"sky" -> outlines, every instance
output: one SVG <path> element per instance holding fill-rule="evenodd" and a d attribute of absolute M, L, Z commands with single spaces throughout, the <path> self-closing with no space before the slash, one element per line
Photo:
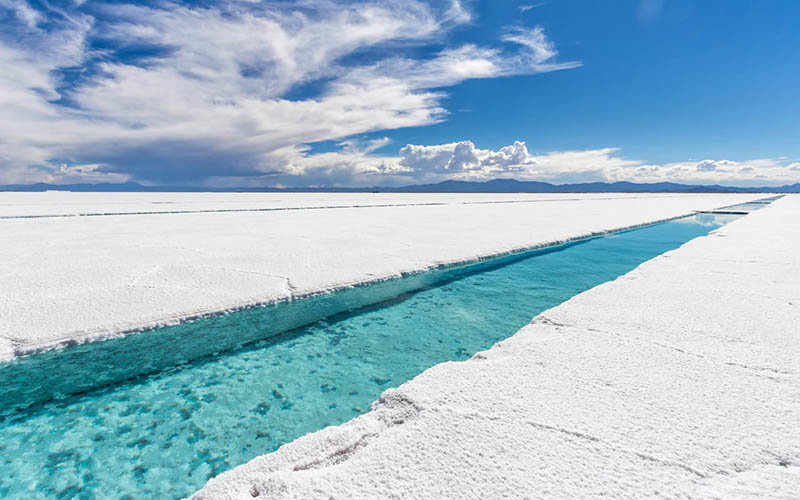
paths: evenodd
<path fill-rule="evenodd" d="M 152 185 L 229 187 L 390 186 L 457 180 L 508 178 L 564 183 L 593 181 L 672 182 L 742 186 L 773 186 L 800 182 L 800 2 L 793 0 L 543 0 L 404 0 L 192 1 L 0 0 L 0 184 L 131 182 Z"/>

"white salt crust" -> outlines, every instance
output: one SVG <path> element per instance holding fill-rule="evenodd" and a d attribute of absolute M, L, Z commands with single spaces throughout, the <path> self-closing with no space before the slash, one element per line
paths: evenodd
<path fill-rule="evenodd" d="M 540 315 L 518 333 L 468 361 L 441 363 L 396 389 L 386 391 L 368 413 L 342 425 L 310 434 L 213 479 L 192 497 L 196 500 L 356 498 L 701 498 L 796 498 L 800 487 L 800 279 L 800 196 L 787 196 L 772 205 L 647 262 L 622 277 L 589 290 Z"/>
<path fill-rule="evenodd" d="M 204 315 L 402 275 L 440 265 L 468 261 L 506 252 L 555 243 L 763 197 L 756 194 L 652 194 L 431 194 L 75 193 L 0 193 L 0 356 L 4 359 L 71 342 L 97 339 Z"/>

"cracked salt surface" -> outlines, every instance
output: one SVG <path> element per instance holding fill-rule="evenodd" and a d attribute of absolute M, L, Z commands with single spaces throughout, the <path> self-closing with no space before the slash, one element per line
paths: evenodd
<path fill-rule="evenodd" d="M 416 415 L 399 426 L 385 427 L 378 401 L 372 411 L 345 424 L 314 433 L 215 478 L 194 495 L 194 499 L 297 498 L 592 498 L 597 497 L 796 498 L 800 487 L 800 345 L 800 312 L 794 304 L 800 284 L 800 196 L 786 196 L 772 205 L 650 261 L 618 279 L 593 288 L 542 314 L 512 337 L 464 362 L 440 363 L 388 394 L 414 406 Z M 341 449 L 348 458 L 313 470 L 293 470 L 296 465 L 335 455 Z"/>
<path fill-rule="evenodd" d="M 0 216 L 12 217 L 0 221 L 0 337 L 0 360 L 74 342 L 101 339 L 118 334 L 175 323 L 202 316 L 399 276 L 427 269 L 565 241 L 761 198 L 752 194 L 572 194 L 566 195 L 342 194 L 194 194 L 0 193 Z M 18 216 L 113 212 L 154 212 L 168 211 L 241 210 L 236 212 L 134 214 L 123 216 L 13 218 Z M 306 210 L 304 208 L 336 205 L 341 208 Z M 251 211 L 277 208 L 294 210 Z"/>

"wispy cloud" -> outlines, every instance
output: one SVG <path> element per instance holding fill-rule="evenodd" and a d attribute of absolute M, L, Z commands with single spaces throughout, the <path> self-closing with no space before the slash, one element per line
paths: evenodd
<path fill-rule="evenodd" d="M 452 44 L 447 35 L 454 28 L 475 22 L 469 9 L 459 1 L 428 3 L 421 0 L 367 0 L 343 3 L 333 0 L 305 0 L 298 2 L 253 2 L 230 0 L 199 6 L 163 1 L 146 5 L 75 3 L 70 8 L 13 0 L 0 0 L 0 14 L 6 22 L 0 28 L 0 183 L 33 182 L 107 182 L 187 183 L 225 185 L 385 185 L 457 179 L 483 180 L 500 177 L 557 182 L 602 181 L 677 182 L 775 185 L 800 181 L 800 163 L 795 159 L 782 158 L 741 161 L 714 159 L 656 164 L 624 157 L 616 148 L 532 153 L 522 140 L 495 150 L 478 148 L 470 139 L 441 145 L 390 144 L 388 138 L 358 139 L 380 131 L 433 124 L 448 119 L 446 89 L 467 80 L 531 74 L 576 68 L 581 62 L 559 60 L 558 49 L 542 27 L 508 27 L 495 42 Z M 338 150 L 315 154 L 307 144 L 338 140 Z M 641 2 L 642 15 L 658 15 L 660 2 Z M 524 12 L 542 4 L 520 5 Z"/>
<path fill-rule="evenodd" d="M 539 3 L 529 4 L 518 5 L 518 10 L 523 13 L 531 10 L 537 8 L 544 6 L 548 3 L 544 2 L 537 2 Z"/>
<path fill-rule="evenodd" d="M 0 8 L 12 13 L 14 21 L 0 28 L 0 105 L 4 111 L 0 127 L 0 182 L 21 182 L 86 174 L 87 178 L 126 178 L 148 182 L 198 182 L 218 178 L 256 179 L 266 175 L 295 175 L 302 169 L 320 168 L 323 160 L 340 161 L 334 156 L 306 156 L 304 143 L 340 139 L 376 131 L 431 124 L 447 119 L 443 89 L 469 79 L 538 73 L 573 68 L 578 62 L 557 62 L 557 52 L 541 27 L 512 29 L 493 45 L 448 45 L 446 35 L 452 28 L 473 21 L 469 9 L 457 0 L 448 3 L 399 0 L 342 3 L 332 0 L 306 0 L 294 3 L 227 1 L 192 7 L 179 3 L 74 5 L 71 10 L 37 10 L 25 3 L 0 0 Z M 446 47 L 433 53 L 408 50 L 433 45 Z M 353 151 L 338 153 L 352 159 Z"/>

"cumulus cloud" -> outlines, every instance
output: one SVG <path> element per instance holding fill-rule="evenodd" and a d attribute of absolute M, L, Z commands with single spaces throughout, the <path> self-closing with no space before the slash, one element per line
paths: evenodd
<path fill-rule="evenodd" d="M 400 149 L 398 164 L 419 177 L 444 174 L 450 177 L 465 178 L 485 178 L 494 175 L 501 175 L 512 172 L 522 172 L 526 167 L 534 165 L 537 161 L 530 155 L 524 142 L 516 141 L 511 145 L 502 148 L 497 151 L 479 149 L 470 141 L 462 141 L 455 143 L 434 146 L 408 145 Z"/>
<path fill-rule="evenodd" d="M 791 171 L 791 164 L 786 158 L 764 158 L 741 161 L 704 159 L 700 161 L 692 161 L 668 163 L 660 165 L 648 165 L 643 168 L 647 170 L 633 179 L 644 182 L 657 182 L 664 181 L 699 184 L 718 184 L 738 186 L 775 186 L 800 182 L 800 172 Z"/>
<path fill-rule="evenodd" d="M 653 165 L 636 162 L 635 169 L 612 169 L 605 172 L 609 180 L 629 180 L 637 182 L 671 182 L 708 185 L 715 184 L 738 186 L 776 186 L 800 182 L 800 172 L 793 172 L 786 159 L 772 158 L 764 158 L 742 161 L 705 159 L 700 161 L 677 162 Z"/>
<path fill-rule="evenodd" d="M 653 164 L 624 157 L 618 148 L 531 153 L 524 141 L 518 141 L 495 150 L 479 148 L 470 140 L 438 145 L 422 145 L 408 144 L 400 148 L 397 155 L 372 155 L 368 141 L 359 148 L 353 148 L 346 144 L 341 151 L 312 155 L 302 150 L 285 150 L 285 162 L 292 165 L 293 174 L 278 173 L 272 178 L 284 185 L 296 185 L 309 175 L 317 185 L 325 185 L 325 175 L 347 180 L 339 185 L 376 186 L 436 182 L 449 179 L 483 181 L 498 178 L 509 178 L 550 182 L 556 184 L 588 182 L 612 182 L 625 181 L 642 183 L 671 182 L 687 184 L 720 184 L 738 186 L 774 186 L 800 182 L 800 163 L 792 163 L 787 159 L 755 159 L 747 161 L 709 160 Z M 237 185 L 233 179 L 227 179 L 229 185 Z M 385 140 L 377 140 L 381 147 L 385 146 Z"/>
<path fill-rule="evenodd" d="M 700 162 L 695 166 L 696 170 L 703 172 L 708 172 L 716 170 L 716 162 L 709 160 L 705 160 Z"/>
<path fill-rule="evenodd" d="M 32 7 L 28 3 L 0 0 L 0 8 L 12 12 L 13 22 L 0 26 L 0 107 L 0 182 L 25 182 L 57 173 L 47 165 L 92 165 L 93 179 L 101 174 L 151 183 L 199 183 L 218 178 L 262 179 L 266 176 L 299 175 L 305 170 L 320 169 L 323 159 L 346 163 L 341 157 L 321 156 L 312 160 L 303 145 L 320 141 L 336 140 L 376 131 L 431 124 L 447 119 L 443 89 L 469 79 L 540 73 L 576 67 L 578 62 L 556 62 L 557 52 L 541 28 L 515 28 L 491 46 L 447 44 L 445 36 L 453 27 L 471 22 L 469 10 L 458 0 L 430 3 L 420 0 L 366 0 L 345 3 L 332 0 L 308 0 L 293 3 L 225 1 L 193 6 L 167 1 L 143 5 L 77 3 L 70 8 Z M 422 58 L 410 48 L 434 44 L 445 48 Z M 352 159 L 353 152 L 340 153 Z"/>
<path fill-rule="evenodd" d="M 521 180 L 538 180 L 558 183 L 608 180 L 619 169 L 642 165 L 640 162 L 625 159 L 617 155 L 617 148 L 576 151 L 559 151 L 536 154 L 530 153 L 525 142 L 517 141 L 496 150 L 477 148 L 470 140 L 461 142 L 433 146 L 407 145 L 400 149 L 397 163 L 406 169 L 414 179 L 432 181 L 453 178 L 465 180 L 485 180 L 501 177 L 511 177 Z"/>

